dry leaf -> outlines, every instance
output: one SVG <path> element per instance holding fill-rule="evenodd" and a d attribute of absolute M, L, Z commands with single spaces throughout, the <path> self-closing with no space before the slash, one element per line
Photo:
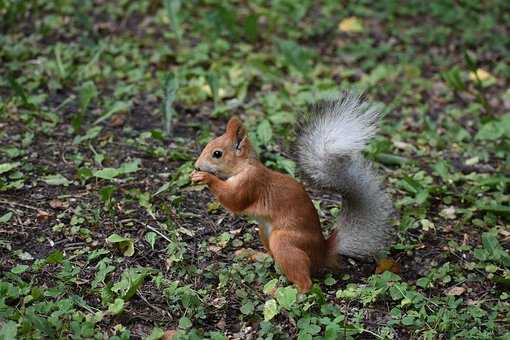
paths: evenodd
<path fill-rule="evenodd" d="M 393 260 L 389 258 L 385 258 L 378 261 L 377 266 L 375 272 L 379 274 L 379 273 L 383 273 L 385 271 L 389 271 L 398 274 L 400 273 L 400 265 L 396 262 Z"/>
<path fill-rule="evenodd" d="M 350 17 L 341 21 L 338 26 L 339 30 L 343 32 L 362 32 L 363 30 L 363 26 L 362 22 L 359 18 L 355 17 Z"/>
<path fill-rule="evenodd" d="M 249 257 L 253 255 L 256 251 L 250 248 L 241 248 L 237 250 L 236 249 L 235 253 L 234 253 L 236 257 Z"/>
<path fill-rule="evenodd" d="M 222 205 L 217 201 L 213 201 L 207 205 L 207 209 L 209 213 L 216 211 L 220 209 L 221 209 Z"/>
<path fill-rule="evenodd" d="M 394 146 L 399 149 L 401 150 L 408 151 L 415 151 L 416 149 L 412 144 L 403 142 L 401 141 L 393 141 Z"/>
<path fill-rule="evenodd" d="M 37 213 L 37 219 L 39 222 L 48 220 L 50 215 L 48 212 L 42 210 L 38 210 Z"/>
<path fill-rule="evenodd" d="M 261 261 L 266 257 L 270 256 L 270 255 L 264 252 L 261 252 L 257 251 L 256 253 L 250 256 L 250 259 L 254 262 Z"/>
<path fill-rule="evenodd" d="M 238 235 L 242 232 L 242 228 L 238 228 L 240 229 L 231 230 L 230 233 L 233 235 Z"/>
<path fill-rule="evenodd" d="M 482 69 L 477 69 L 476 72 L 470 72 L 469 75 L 469 79 L 473 81 L 477 80 L 477 78 L 481 80 L 479 81 L 484 81 L 489 79 L 494 78 L 490 73 Z"/>
<path fill-rule="evenodd" d="M 209 247 L 208 245 L 208 250 L 212 251 L 210 252 L 218 253 L 220 252 L 222 248 L 217 246 L 211 245 Z"/>
<path fill-rule="evenodd" d="M 126 116 L 125 114 L 116 114 L 118 115 L 114 115 L 111 120 L 111 126 L 115 127 L 119 127 L 123 126 L 125 122 Z"/>
<path fill-rule="evenodd" d="M 178 332 L 175 330 L 167 330 L 166 332 L 165 330 L 163 337 L 160 339 L 165 340 L 172 340 L 176 334 Z"/>
<path fill-rule="evenodd" d="M 456 211 L 455 207 L 452 206 L 444 209 L 439 213 L 441 217 L 445 218 L 446 219 L 455 219 L 456 217 Z"/>
<path fill-rule="evenodd" d="M 452 296 L 459 296 L 463 294 L 466 290 L 466 288 L 458 286 L 454 286 L 454 287 L 449 288 L 446 292 L 447 295 Z"/>
<path fill-rule="evenodd" d="M 255 249 L 247 248 L 241 248 L 235 252 L 235 256 L 248 258 L 252 261 L 255 262 L 261 260 L 266 257 L 269 256 L 267 253 L 254 250 Z"/>
<path fill-rule="evenodd" d="M 470 238 L 468 234 L 466 233 L 464 233 L 463 237 L 463 241 L 462 243 L 464 246 L 469 244 Z"/>
<path fill-rule="evenodd" d="M 217 327 L 218 328 L 222 330 L 224 330 L 226 326 L 226 323 L 224 319 L 222 319 L 224 318 L 220 319 L 216 325 Z"/>
<path fill-rule="evenodd" d="M 51 208 L 56 209 L 65 209 L 69 207 L 69 203 L 68 202 L 64 202 L 58 199 L 52 199 L 49 204 Z"/>

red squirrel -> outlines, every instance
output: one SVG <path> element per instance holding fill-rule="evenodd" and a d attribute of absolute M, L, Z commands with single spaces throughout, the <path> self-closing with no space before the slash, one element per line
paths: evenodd
<path fill-rule="evenodd" d="M 318 214 L 303 185 L 290 176 L 269 169 L 260 162 L 248 138 L 246 129 L 238 118 L 234 117 L 229 120 L 225 133 L 207 144 L 195 164 L 195 170 L 191 175 L 192 182 L 205 184 L 224 207 L 233 213 L 254 217 L 259 223 L 259 236 L 265 248 L 274 259 L 290 282 L 294 283 L 302 293 L 309 291 L 312 285 L 311 276 L 320 272 L 324 269 L 339 270 L 339 254 L 360 259 L 373 258 L 386 249 L 391 239 L 390 219 L 393 211 L 391 200 L 384 190 L 380 181 L 368 161 L 363 158 L 361 151 L 376 132 L 376 123 L 380 115 L 375 106 L 361 100 L 358 96 L 346 92 L 337 99 L 316 104 L 312 113 L 298 131 L 298 163 L 306 175 L 320 188 L 340 193 L 343 199 L 343 208 L 332 235 L 326 240 L 322 233 Z"/>

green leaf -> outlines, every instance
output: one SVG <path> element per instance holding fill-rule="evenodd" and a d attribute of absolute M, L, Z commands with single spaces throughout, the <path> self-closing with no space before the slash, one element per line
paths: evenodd
<path fill-rule="evenodd" d="M 486 211 L 491 212 L 497 215 L 509 216 L 510 214 L 510 206 L 500 205 L 496 204 L 488 205 L 480 204 L 476 206 L 478 207 L 477 208 L 482 211 Z"/>
<path fill-rule="evenodd" d="M 437 162 L 433 167 L 434 172 L 440 176 L 443 181 L 447 181 L 447 180 L 449 177 L 449 171 L 448 162 L 444 160 L 440 160 L 442 161 Z"/>
<path fill-rule="evenodd" d="M 476 135 L 474 139 L 481 140 L 498 140 L 503 136 L 505 135 L 505 127 L 497 121 L 493 121 L 483 125 Z"/>
<path fill-rule="evenodd" d="M 8 340 L 12 339 L 16 339 L 17 333 L 18 324 L 12 320 L 8 320 L 10 321 L 5 322 L 0 330 L 0 339 Z"/>
<path fill-rule="evenodd" d="M 49 185 L 59 186 L 58 185 L 68 186 L 71 182 L 66 178 L 60 174 L 56 174 L 54 175 L 50 175 L 43 177 L 41 179 Z"/>
<path fill-rule="evenodd" d="M 334 340 L 338 339 L 340 334 L 341 334 L 341 329 L 339 325 L 333 322 L 327 325 L 325 330 L 324 337 L 325 340 Z"/>
<path fill-rule="evenodd" d="M 81 136 L 76 136 L 73 141 L 74 144 L 79 144 L 87 140 L 95 139 L 99 134 L 102 130 L 102 127 L 98 126 L 94 127 L 93 127 L 88 130 L 87 131 L 85 135 Z"/>
<path fill-rule="evenodd" d="M 207 75 L 207 81 L 213 97 L 214 102 L 217 103 L 219 102 L 219 90 L 220 86 L 219 82 L 219 78 L 217 74 L 213 72 L 209 72 Z"/>
<path fill-rule="evenodd" d="M 116 245 L 123 251 L 123 255 L 129 257 L 133 255 L 134 253 L 134 242 L 129 238 L 121 236 L 117 234 L 112 234 L 105 240 L 108 242 Z"/>
<path fill-rule="evenodd" d="M 500 121 L 501 126 L 503 127 L 505 131 L 505 135 L 510 138 L 510 113 L 504 114 L 506 115 L 501 116 Z"/>
<path fill-rule="evenodd" d="M 458 67 L 453 67 L 452 69 L 445 72 L 441 73 L 442 78 L 446 81 L 447 85 L 454 91 L 463 91 L 466 87 L 466 86 L 462 79 L 460 71 Z"/>
<path fill-rule="evenodd" d="M 105 168 L 98 170 L 93 173 L 93 176 L 99 178 L 103 179 L 112 180 L 116 177 L 120 175 L 121 173 L 120 169 L 114 168 Z"/>
<path fill-rule="evenodd" d="M 277 167 L 285 171 L 292 176 L 295 176 L 296 170 L 296 163 L 292 160 L 282 157 L 284 156 L 277 155 L 276 159 L 276 163 Z"/>
<path fill-rule="evenodd" d="M 406 177 L 397 183 L 407 191 L 416 195 L 421 189 L 422 191 L 422 187 L 419 182 L 410 177 Z"/>
<path fill-rule="evenodd" d="M 270 124 L 268 120 L 265 119 L 258 125 L 257 130 L 257 135 L 260 142 L 264 145 L 268 144 L 271 142 L 272 136 L 272 129 Z"/>
<path fill-rule="evenodd" d="M 59 250 L 53 250 L 46 258 L 46 262 L 49 264 L 59 264 L 63 262 L 64 261 L 64 257 L 63 253 Z"/>
<path fill-rule="evenodd" d="M 296 301 L 297 295 L 297 289 L 291 286 L 286 287 L 278 288 L 276 292 L 276 298 L 279 304 L 280 305 L 284 308 L 288 310 L 289 310 Z"/>
<path fill-rule="evenodd" d="M 13 213 L 9 211 L 10 212 L 5 213 L 4 215 L 0 216 L 0 224 L 3 224 L 8 222 L 11 218 L 13 214 Z"/>
<path fill-rule="evenodd" d="M 495 250 L 499 249 L 500 245 L 495 235 L 491 233 L 487 232 L 486 232 L 482 234 L 482 242 L 483 246 L 490 254 L 494 254 Z"/>
<path fill-rule="evenodd" d="M 213 331 L 209 333 L 209 336 L 211 340 L 225 340 L 229 339 L 223 334 L 217 331 Z"/>
<path fill-rule="evenodd" d="M 263 288 L 263 292 L 266 294 L 272 294 L 276 288 L 277 282 L 278 284 L 278 279 L 273 279 L 271 280 L 265 284 Z"/>
<path fill-rule="evenodd" d="M 181 41 L 182 37 L 182 30 L 180 26 L 180 18 L 179 13 L 181 5 L 181 0 L 164 0 L 164 5 L 166 12 L 167 15 L 170 21 L 171 28 L 175 33 L 178 41 Z"/>
<path fill-rule="evenodd" d="M 402 165 L 410 161 L 406 158 L 401 156 L 391 154 L 383 153 L 377 153 L 375 157 L 378 162 L 385 165 Z"/>
<path fill-rule="evenodd" d="M 184 316 L 180 318 L 179 323 L 179 328 L 183 329 L 187 329 L 192 327 L 192 323 L 190 319 L 187 317 Z"/>
<path fill-rule="evenodd" d="M 325 278 L 324 283 L 324 284 L 328 286 L 332 286 L 332 285 L 336 284 L 336 281 L 332 276 L 328 275 L 329 276 Z"/>
<path fill-rule="evenodd" d="M 305 75 L 309 73 L 311 69 L 311 61 L 313 61 L 313 54 L 310 50 L 303 47 L 297 43 L 291 40 L 283 40 L 279 42 L 280 52 L 287 67 L 292 68 Z"/>
<path fill-rule="evenodd" d="M 124 111 L 127 111 L 131 106 L 131 101 L 118 101 L 113 103 L 110 109 L 95 121 L 94 121 L 93 125 L 96 125 L 100 123 L 109 118 L 116 113 Z"/>
<path fill-rule="evenodd" d="M 164 330 L 158 327 L 154 327 L 150 334 L 145 340 L 157 340 L 163 337 L 164 335 Z"/>
<path fill-rule="evenodd" d="M 426 288 L 428 287 L 430 283 L 430 279 L 427 277 L 423 277 L 416 280 L 416 285 L 422 288 Z"/>
<path fill-rule="evenodd" d="M 120 280 L 112 286 L 111 291 L 117 294 L 117 296 L 125 300 L 129 300 L 136 292 L 136 290 L 140 287 L 144 280 L 153 270 L 149 268 L 137 267 L 135 268 L 129 268 L 124 271 L 121 276 Z"/>
<path fill-rule="evenodd" d="M 116 315 L 122 312 L 124 308 L 125 301 L 124 300 L 120 298 L 116 298 L 112 304 L 109 304 L 108 309 L 108 310 L 111 314 Z"/>
<path fill-rule="evenodd" d="M 485 266 L 485 268 L 486 272 L 490 273 L 494 273 L 497 272 L 498 268 L 497 266 L 492 264 L 489 264 Z"/>
<path fill-rule="evenodd" d="M 278 307 L 277 303 L 275 299 L 271 299 L 265 302 L 263 313 L 265 322 L 266 321 L 268 321 L 274 318 L 278 313 Z"/>
<path fill-rule="evenodd" d="M 0 174 L 5 173 L 19 166 L 21 164 L 18 162 L 14 162 L 16 163 L 4 163 L 0 164 Z"/>
<path fill-rule="evenodd" d="M 171 185 L 171 183 L 169 182 L 167 182 L 161 186 L 153 195 L 154 196 L 156 196 L 165 191 L 169 189 Z"/>
<path fill-rule="evenodd" d="M 258 16 L 253 14 L 248 16 L 244 19 L 243 29 L 246 36 L 251 42 L 255 41 L 258 35 Z"/>
<path fill-rule="evenodd" d="M 120 168 L 121 174 L 126 174 L 135 172 L 139 170 L 139 166 L 141 162 L 140 159 L 136 159 L 131 162 L 125 163 L 122 164 Z"/>
<path fill-rule="evenodd" d="M 157 238 L 157 234 L 153 232 L 149 232 L 145 234 L 145 239 L 149 244 L 154 251 L 154 248 L 155 242 Z"/>
<path fill-rule="evenodd" d="M 90 103 L 92 99 L 96 98 L 98 93 L 95 84 L 91 81 L 87 81 L 80 87 L 79 94 L 79 102 L 80 110 L 83 111 L 87 108 Z"/>
<path fill-rule="evenodd" d="M 10 269 L 11 273 L 16 274 L 20 274 L 25 272 L 29 267 L 28 265 L 18 265 Z"/>
<path fill-rule="evenodd" d="M 252 314 L 254 310 L 254 306 L 253 302 L 249 301 L 248 301 L 241 306 L 240 310 L 243 314 L 247 315 L 251 315 Z"/>
<path fill-rule="evenodd" d="M 176 98 L 177 92 L 179 86 L 176 75 L 172 73 L 168 73 L 165 77 L 164 82 L 164 92 L 163 105 L 162 109 L 164 117 L 164 129 L 167 134 L 170 134 L 172 127 L 172 120 L 176 113 L 174 107 L 173 109 L 173 104 Z M 173 0 L 173 4 L 177 2 L 176 0 Z M 169 1 L 167 0 L 165 4 Z"/>
<path fill-rule="evenodd" d="M 137 159 L 131 162 L 122 164 L 120 168 L 104 168 L 93 172 L 93 176 L 99 178 L 108 180 L 112 180 L 118 176 L 135 172 L 139 170 L 140 161 L 141 160 Z"/>
<path fill-rule="evenodd" d="M 106 258 L 99 262 L 97 266 L 97 270 L 94 278 L 91 283 L 92 290 L 99 286 L 100 283 L 104 283 L 105 279 L 106 279 L 107 275 L 115 270 L 115 266 L 110 265 L 111 261 L 110 259 Z"/>

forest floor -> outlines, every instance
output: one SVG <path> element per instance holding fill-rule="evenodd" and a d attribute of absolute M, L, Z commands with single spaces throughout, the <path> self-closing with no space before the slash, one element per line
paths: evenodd
<path fill-rule="evenodd" d="M 393 339 L 509 339 L 510 325 L 510 205 L 510 7 L 506 1 L 365 2 L 307 1 L 154 1 L 8 1 L 0 5 L 0 279 L 0 339 L 65 338 L 159 339 L 167 329 L 184 339 L 326 338 Z M 300 178 L 294 160 L 295 122 L 313 101 L 337 95 L 348 88 L 362 92 L 385 112 L 378 135 L 365 152 L 383 177 L 397 212 L 394 224 L 397 235 L 388 255 L 394 262 L 392 270 L 376 274 L 376 265 L 343 258 L 344 269 L 315 279 L 312 291 L 301 296 L 277 269 L 269 255 L 246 256 L 262 249 L 253 220 L 229 215 L 203 186 L 192 186 L 188 180 L 196 158 L 208 140 L 222 133 L 230 115 L 241 116 L 262 161 L 269 167 Z M 322 193 L 307 185 L 327 234 L 341 208 L 341 197 Z"/>

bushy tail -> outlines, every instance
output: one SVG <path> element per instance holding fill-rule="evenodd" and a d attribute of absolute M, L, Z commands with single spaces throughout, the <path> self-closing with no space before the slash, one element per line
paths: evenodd
<path fill-rule="evenodd" d="M 392 204 L 381 183 L 368 161 L 363 158 L 361 152 L 377 130 L 376 124 L 380 114 L 375 106 L 361 100 L 360 96 L 349 93 L 345 93 L 336 100 L 325 101 L 315 105 L 311 114 L 301 127 L 301 134 L 298 139 L 298 157 L 301 168 L 319 187 L 341 193 L 343 200 L 343 211 L 336 224 L 336 232 L 328 239 L 332 252 L 356 258 L 373 258 L 386 249 L 391 238 L 391 230 L 390 219 L 393 212 Z"/>

